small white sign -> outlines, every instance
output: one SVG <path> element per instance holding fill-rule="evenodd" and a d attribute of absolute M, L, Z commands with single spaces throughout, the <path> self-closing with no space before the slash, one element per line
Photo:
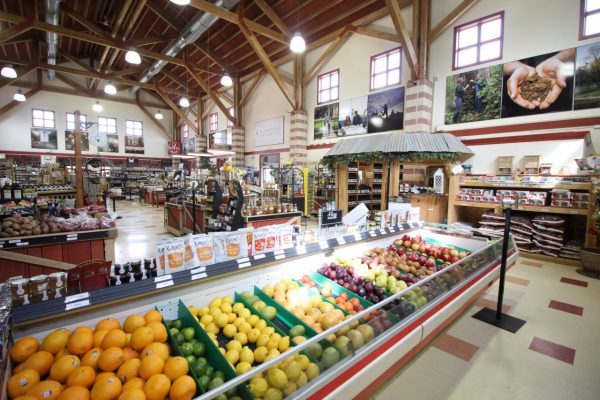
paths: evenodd
<path fill-rule="evenodd" d="M 164 281 L 156 284 L 156 289 L 159 289 L 167 287 L 174 285 L 174 282 L 171 280 L 167 281 Z"/>
<path fill-rule="evenodd" d="M 206 273 L 198 273 L 196 274 L 191 275 L 191 279 L 192 281 L 208 277 Z"/>
<path fill-rule="evenodd" d="M 73 302 L 75 301 L 89 298 L 89 293 L 87 292 L 83 292 L 85 293 L 82 293 L 65 297 L 65 303 Z"/>
<path fill-rule="evenodd" d="M 82 301 L 67 303 L 65 306 L 65 310 L 67 311 L 78 308 L 90 305 L 90 303 L 89 299 L 87 299 Z"/>
<path fill-rule="evenodd" d="M 254 147 L 266 146 L 275 145 L 284 143 L 284 117 L 282 116 L 266 120 L 257 122 L 254 127 Z"/>
<path fill-rule="evenodd" d="M 173 279 L 171 274 L 167 274 L 167 275 L 160 276 L 155 278 L 155 283 L 158 283 L 164 281 Z"/>
<path fill-rule="evenodd" d="M 259 255 L 255 255 L 254 258 L 256 260 L 262 259 L 266 257 L 266 255 L 264 254 L 257 254 Z"/>
<path fill-rule="evenodd" d="M 251 263 L 250 262 L 246 262 L 246 263 L 239 264 L 239 269 L 245 268 L 251 266 Z"/>

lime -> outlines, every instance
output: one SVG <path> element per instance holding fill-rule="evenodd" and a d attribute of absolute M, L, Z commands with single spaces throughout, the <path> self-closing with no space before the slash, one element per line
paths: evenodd
<path fill-rule="evenodd" d="M 205 375 L 209 377 L 210 378 L 212 378 L 214 374 L 214 368 L 210 365 L 208 364 L 206 368 Z"/>
<path fill-rule="evenodd" d="M 216 400 L 226 400 L 228 399 L 226 395 L 225 394 L 221 394 L 217 396 L 213 399 Z"/>
<path fill-rule="evenodd" d="M 209 377 L 204 375 L 205 376 L 201 376 L 198 380 L 200 384 L 201 388 L 202 387 L 205 391 L 210 381 L 210 379 Z"/>
<path fill-rule="evenodd" d="M 188 343 L 184 343 L 180 345 L 180 346 L 181 353 L 186 357 L 192 355 L 193 355 L 193 345 L 192 345 Z"/>
<path fill-rule="evenodd" d="M 206 350 L 206 346 L 201 342 L 197 342 L 193 344 L 193 353 L 196 357 L 200 357 L 204 355 Z"/>
<path fill-rule="evenodd" d="M 197 376 L 204 376 L 208 365 L 206 362 L 202 362 L 197 359 L 196 361 L 191 364 L 191 367 L 194 372 Z"/>
<path fill-rule="evenodd" d="M 170 328 L 170 332 L 172 336 L 174 336 L 178 334 L 179 332 L 180 331 L 176 328 Z"/>
<path fill-rule="evenodd" d="M 193 338 L 187 342 L 189 343 L 193 345 L 194 345 L 200 341 L 194 337 L 195 338 Z"/>
<path fill-rule="evenodd" d="M 214 372 L 213 379 L 215 378 L 219 378 L 224 381 L 225 379 L 225 375 L 222 371 L 218 370 Z"/>
<path fill-rule="evenodd" d="M 188 328 L 184 328 L 181 332 L 182 333 L 184 337 L 186 342 L 188 342 L 195 337 L 195 332 L 193 328 L 191 327 L 186 327 Z"/>
<path fill-rule="evenodd" d="M 172 322 L 172 320 L 165 320 L 164 322 L 167 327 L 167 328 L 171 328 Z"/>
<path fill-rule="evenodd" d="M 206 358 L 204 357 L 197 357 L 197 361 L 205 364 L 208 364 L 208 362 Z"/>
<path fill-rule="evenodd" d="M 175 336 L 175 340 L 178 345 L 182 345 L 185 341 L 185 339 L 181 333 L 177 333 Z"/>
<path fill-rule="evenodd" d="M 184 328 L 181 320 L 177 319 L 172 322 L 171 327 L 178 329 L 180 331 Z"/>
<path fill-rule="evenodd" d="M 196 361 L 196 357 L 193 355 L 188 355 L 190 356 L 186 356 L 185 358 L 189 365 L 191 365 Z"/>
<path fill-rule="evenodd" d="M 237 388 L 235 387 L 233 388 L 228 390 L 225 394 L 227 397 L 228 398 L 230 398 L 237 395 Z"/>
<path fill-rule="evenodd" d="M 224 380 L 218 377 L 213 377 L 210 381 L 207 387 L 210 391 L 211 390 L 223 384 L 224 382 Z"/>

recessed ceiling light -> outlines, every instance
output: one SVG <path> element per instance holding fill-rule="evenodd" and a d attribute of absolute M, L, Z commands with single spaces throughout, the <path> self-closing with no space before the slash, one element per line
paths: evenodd
<path fill-rule="evenodd" d="M 306 45 L 305 41 L 301 34 L 302 33 L 296 32 L 290 42 L 290 50 L 295 53 L 302 53 L 305 51 Z"/>
<path fill-rule="evenodd" d="M 141 64 L 141 58 L 138 52 L 134 50 L 128 50 L 125 56 L 125 60 L 129 63 L 134 64 Z"/>
<path fill-rule="evenodd" d="M 189 107 L 190 104 L 188 99 L 186 98 L 188 97 L 182 97 L 179 101 L 179 105 L 182 107 L 186 108 Z"/>

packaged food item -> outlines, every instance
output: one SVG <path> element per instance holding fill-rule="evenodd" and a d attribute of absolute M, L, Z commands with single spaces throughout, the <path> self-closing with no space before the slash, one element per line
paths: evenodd
<path fill-rule="evenodd" d="M 48 294 L 46 290 L 42 290 L 44 291 L 40 291 L 30 294 L 30 301 L 32 304 L 37 303 L 48 300 Z"/>
<path fill-rule="evenodd" d="M 30 278 L 29 287 L 29 291 L 30 293 L 34 293 L 41 292 L 46 290 L 48 285 L 48 276 L 44 274 L 45 275 L 38 275 Z"/>
<path fill-rule="evenodd" d="M 285 224 L 280 226 L 279 233 L 279 239 L 280 247 L 281 249 L 285 249 L 290 248 L 294 246 L 293 241 L 293 227 L 294 226 Z"/>
<path fill-rule="evenodd" d="M 127 273 L 127 271 L 126 264 L 114 264 L 113 267 L 113 274 L 116 275 L 123 275 Z"/>
<path fill-rule="evenodd" d="M 66 285 L 67 276 L 66 272 L 56 272 L 48 275 L 48 289 L 55 289 L 65 287 Z"/>
<path fill-rule="evenodd" d="M 28 294 L 24 294 L 24 295 L 13 296 L 12 301 L 12 305 L 15 306 L 27 305 L 30 304 L 29 296 Z"/>
<path fill-rule="evenodd" d="M 18 296 L 22 296 L 28 293 L 29 278 L 19 278 L 21 277 L 9 280 L 9 285 L 11 289 L 12 297 L 15 298 Z"/>
<path fill-rule="evenodd" d="M 166 260 L 165 255 L 167 242 L 163 240 L 158 242 L 157 247 L 156 254 L 157 252 L 157 276 L 160 276 L 165 274 L 166 268 Z M 125 272 L 124 270 L 123 273 Z"/>
<path fill-rule="evenodd" d="M 141 272 L 141 261 L 133 261 L 129 263 L 129 267 L 128 271 L 130 272 L 137 273 Z"/>
<path fill-rule="evenodd" d="M 197 257 L 197 253 L 194 250 L 194 246 L 192 240 L 192 236 L 187 234 L 184 238 L 185 250 L 184 265 L 185 269 L 191 269 L 196 267 L 200 264 Z"/>
<path fill-rule="evenodd" d="M 215 263 L 215 253 L 214 248 L 213 237 L 210 235 L 199 234 L 191 237 L 191 239 L 196 256 L 197 257 L 199 266 L 204 266 L 211 265 Z"/>
<path fill-rule="evenodd" d="M 278 229 L 273 227 L 268 227 L 267 231 L 266 240 L 265 251 L 267 252 L 271 252 L 275 251 L 279 249 L 278 233 Z"/>
<path fill-rule="evenodd" d="M 256 229 L 253 234 L 253 251 L 254 255 L 262 254 L 265 252 L 267 231 L 264 229 Z"/>
<path fill-rule="evenodd" d="M 167 242 L 165 250 L 165 273 L 168 274 L 181 271 L 185 269 L 185 238 L 179 238 L 174 240 Z"/>

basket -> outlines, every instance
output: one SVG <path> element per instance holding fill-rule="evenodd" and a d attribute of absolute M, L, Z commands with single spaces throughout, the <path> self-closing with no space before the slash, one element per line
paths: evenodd
<path fill-rule="evenodd" d="M 596 248 L 584 248 L 580 250 L 580 255 L 583 268 L 587 270 L 596 272 L 600 274 L 600 249 Z"/>

